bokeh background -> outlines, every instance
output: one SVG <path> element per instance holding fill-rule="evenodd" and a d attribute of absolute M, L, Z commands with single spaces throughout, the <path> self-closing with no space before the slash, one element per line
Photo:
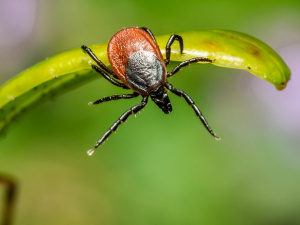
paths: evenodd
<path fill-rule="evenodd" d="M 113 134 L 91 158 L 85 153 L 123 112 L 141 100 L 137 99 L 113 101 L 89 108 L 86 104 L 101 97 L 125 92 L 102 79 L 96 80 L 39 107 L 28 113 L 10 128 L 7 135 L 0 140 L 0 172 L 15 177 L 19 186 L 14 221 L 15 225 L 54 224 L 120 224 L 124 225 L 179 224 L 233 225 L 237 224 L 300 225 L 300 88 L 300 4 L 298 0 L 209 1 L 205 0 L 165 1 L 147 1 L 55 0 L 49 1 L 27 0 L 0 0 L 0 84 L 36 63 L 61 52 L 85 45 L 107 42 L 113 34 L 125 27 L 142 26 L 150 28 L 154 35 L 200 29 L 227 29 L 248 33 L 266 42 L 282 56 L 292 71 L 292 78 L 285 90 L 279 92 L 270 84 L 244 71 L 217 67 L 210 65 L 194 65 L 184 69 L 169 81 L 176 87 L 185 90 L 195 101 L 214 130 L 223 139 L 219 143 L 209 135 L 185 101 L 170 93 L 174 111 L 166 116 L 151 101 L 143 112 L 119 127 L 117 134 Z M 3 206 L 4 187 L 0 187 L 0 210 Z M 171 63 L 169 69 L 177 64 Z"/>

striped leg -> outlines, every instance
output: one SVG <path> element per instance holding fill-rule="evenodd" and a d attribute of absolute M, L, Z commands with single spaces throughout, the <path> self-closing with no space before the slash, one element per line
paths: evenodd
<path fill-rule="evenodd" d="M 215 134 L 208 124 L 206 120 L 202 114 L 199 109 L 195 104 L 193 100 L 183 91 L 178 89 L 173 88 L 173 86 L 169 83 L 167 81 L 165 87 L 175 94 L 181 97 L 184 97 L 187 102 L 194 110 L 197 116 L 201 121 L 210 134 L 217 140 L 220 140 L 220 138 L 215 135 Z"/>
<path fill-rule="evenodd" d="M 174 34 L 175 35 L 171 35 L 166 46 L 166 56 L 165 63 L 166 67 L 168 65 L 170 61 L 171 47 L 171 46 L 175 40 L 179 41 L 180 48 L 180 52 L 182 55 L 183 51 L 183 40 L 181 36 Z"/>
<path fill-rule="evenodd" d="M 115 80 L 111 77 L 104 71 L 99 68 L 99 67 L 95 65 L 91 65 L 94 70 L 99 73 L 107 80 L 111 83 L 118 87 L 120 87 L 124 89 L 129 89 L 126 85 Z"/>
<path fill-rule="evenodd" d="M 211 60 L 207 58 L 193 58 L 188 60 L 187 60 L 181 63 L 175 67 L 172 71 L 173 72 L 168 73 L 167 76 L 168 77 L 172 76 L 173 75 L 178 72 L 181 68 L 189 65 L 192 63 L 196 63 L 201 61 L 202 62 L 213 63 L 214 61 L 215 60 Z"/>
<path fill-rule="evenodd" d="M 89 154 L 87 155 L 92 155 L 94 153 L 95 149 L 99 147 L 109 136 L 111 134 L 117 129 L 119 125 L 125 122 L 128 117 L 132 114 L 135 114 L 146 106 L 148 100 L 148 96 L 143 96 L 143 98 L 140 104 L 134 106 L 121 115 L 121 117 L 110 127 L 108 131 L 104 133 L 104 134 L 97 142 L 93 149 L 90 149 L 87 153 Z"/>
<path fill-rule="evenodd" d="M 108 73 L 114 76 L 115 78 L 115 76 L 114 72 L 107 67 L 103 62 L 98 59 L 96 55 L 95 55 L 91 49 L 84 45 L 81 46 L 81 47 L 83 51 L 89 55 L 98 65 L 99 67 Z"/>
<path fill-rule="evenodd" d="M 128 99 L 133 98 L 139 96 L 139 94 L 135 92 L 132 94 L 127 94 L 119 95 L 115 95 L 107 97 L 104 97 L 96 101 L 88 103 L 90 104 L 88 105 L 91 105 L 100 104 L 100 103 L 109 101 L 113 100 L 124 99 Z"/>

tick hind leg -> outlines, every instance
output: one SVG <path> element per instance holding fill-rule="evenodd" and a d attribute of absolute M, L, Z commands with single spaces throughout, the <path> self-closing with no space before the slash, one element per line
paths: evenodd
<path fill-rule="evenodd" d="M 105 132 L 103 136 L 99 139 L 93 149 L 90 149 L 88 152 L 89 155 L 93 154 L 93 153 L 97 147 L 98 148 L 109 136 L 111 134 L 117 129 L 120 124 L 124 123 L 131 114 L 135 114 L 146 106 L 148 100 L 148 96 L 144 96 L 140 104 L 134 106 L 121 115 L 121 117 L 110 127 L 108 131 Z"/>
<path fill-rule="evenodd" d="M 2 214 L 2 221 L 0 221 L 0 224 L 6 225 L 10 225 L 12 221 L 13 212 L 15 199 L 16 191 L 17 187 L 15 182 L 13 179 L 6 176 L 0 174 L 0 184 L 2 183 L 3 185 L 7 187 L 6 192 L 5 200 L 5 204 L 2 210 L 3 210 L 1 214 Z"/>
<path fill-rule="evenodd" d="M 220 138 L 215 135 L 215 134 L 208 124 L 206 120 L 202 114 L 199 109 L 195 104 L 194 102 L 190 97 L 190 96 L 183 91 L 175 88 L 169 83 L 167 81 L 165 87 L 175 94 L 181 97 L 184 97 L 187 102 L 194 110 L 197 116 L 201 121 L 210 134 L 217 140 L 220 140 Z"/>

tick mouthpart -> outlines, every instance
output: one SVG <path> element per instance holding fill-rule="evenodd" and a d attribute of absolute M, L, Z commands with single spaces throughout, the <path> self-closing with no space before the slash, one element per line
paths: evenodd
<path fill-rule="evenodd" d="M 165 114 L 170 114 L 168 113 L 172 112 L 172 106 L 169 99 L 167 92 L 162 85 L 150 93 L 150 96 L 151 98 L 156 104 Z"/>

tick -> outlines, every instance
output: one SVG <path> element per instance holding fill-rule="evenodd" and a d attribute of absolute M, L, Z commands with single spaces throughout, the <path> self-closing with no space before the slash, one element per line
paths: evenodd
<path fill-rule="evenodd" d="M 111 39 L 108 44 L 107 53 L 112 70 L 105 66 L 87 46 L 82 46 L 83 51 L 89 55 L 94 60 L 97 65 L 91 65 L 94 70 L 102 75 L 107 80 L 115 86 L 125 89 L 130 89 L 134 92 L 131 94 L 115 95 L 102 98 L 88 105 L 93 105 L 113 100 L 134 98 L 138 96 L 142 96 L 141 103 L 134 106 L 121 115 L 121 116 L 104 134 L 97 142 L 94 147 L 88 151 L 89 156 L 108 138 L 110 134 L 116 131 L 117 127 L 124 122 L 131 114 L 135 114 L 145 107 L 148 101 L 149 96 L 166 115 L 172 111 L 172 107 L 166 89 L 179 96 L 184 98 L 193 109 L 207 130 L 215 139 L 219 140 L 208 124 L 206 120 L 192 99 L 184 91 L 174 88 L 166 79 L 177 73 L 180 69 L 193 63 L 202 62 L 212 63 L 214 61 L 207 58 L 193 58 L 185 61 L 176 66 L 171 72 L 167 72 L 166 68 L 170 61 L 171 47 L 175 40 L 179 42 L 181 55 L 183 52 L 183 40 L 181 36 L 175 34 L 171 35 L 166 45 L 166 59 L 164 59 L 154 36 L 150 30 L 144 27 L 138 28 L 133 27 L 124 29 L 116 33 Z"/>

